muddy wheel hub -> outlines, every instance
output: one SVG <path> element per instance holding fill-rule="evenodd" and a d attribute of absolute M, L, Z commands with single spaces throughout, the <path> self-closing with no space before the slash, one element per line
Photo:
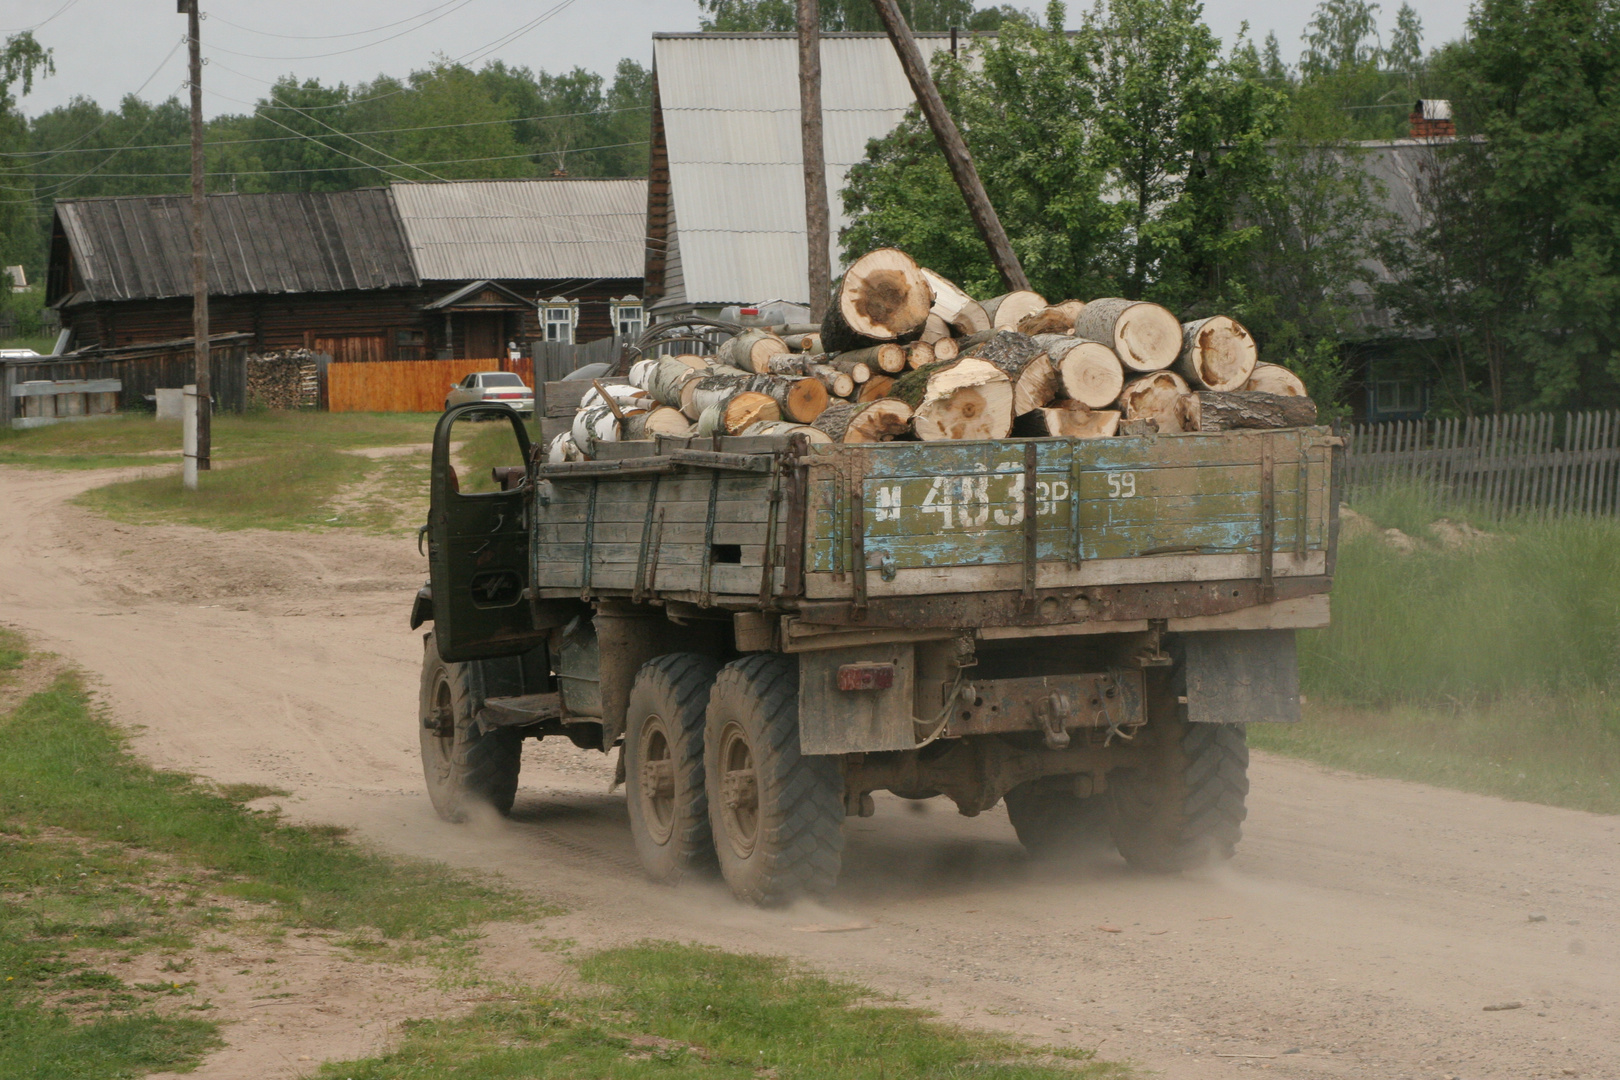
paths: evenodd
<path fill-rule="evenodd" d="M 755 847 L 759 825 L 759 786 L 754 757 L 747 735 L 738 725 L 730 724 L 722 733 L 719 759 L 722 771 L 721 777 L 722 815 L 728 840 L 739 857 L 747 857 Z"/>

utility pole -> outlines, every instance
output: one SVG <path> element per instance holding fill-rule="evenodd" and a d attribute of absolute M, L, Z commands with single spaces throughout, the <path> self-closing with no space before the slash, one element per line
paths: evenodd
<path fill-rule="evenodd" d="M 821 99 L 819 0 L 797 0 L 797 18 L 803 171 L 806 213 L 810 314 L 811 322 L 820 323 L 826 312 L 831 286 L 828 208 Z"/>
<path fill-rule="evenodd" d="M 204 173 L 199 0 L 177 0 L 178 10 L 188 16 L 189 76 L 191 120 L 191 226 L 194 309 L 193 319 L 195 371 L 196 440 L 194 466 L 187 470 L 187 488 L 196 491 L 197 484 L 194 472 L 210 470 L 211 434 L 211 403 L 209 321 L 205 231 L 206 199 Z"/>
<path fill-rule="evenodd" d="M 965 143 L 947 110 L 909 27 L 893 0 L 871 0 L 883 23 L 923 113 L 930 125 L 977 228 L 988 247 L 992 260 L 1008 290 L 1026 290 L 1031 288 L 1027 278 L 982 184 Z"/>

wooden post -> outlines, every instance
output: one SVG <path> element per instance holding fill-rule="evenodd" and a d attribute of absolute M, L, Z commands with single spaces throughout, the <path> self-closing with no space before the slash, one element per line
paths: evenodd
<path fill-rule="evenodd" d="M 203 472 L 210 469 L 211 441 L 211 394 L 208 297 L 206 271 L 206 247 L 205 230 L 206 198 L 204 176 L 199 0 L 177 0 L 178 6 L 188 17 L 192 219 L 191 226 L 194 308 L 193 323 L 197 412 L 196 469 Z M 195 491 L 195 483 L 187 485 Z"/>
<path fill-rule="evenodd" d="M 819 325 L 826 313 L 831 285 L 829 222 L 821 99 L 819 0 L 798 0 L 797 9 L 802 155 L 806 216 L 807 262 L 810 320 Z"/>
<path fill-rule="evenodd" d="M 905 72 L 924 115 L 933 131 L 976 225 L 990 252 L 991 257 L 1008 291 L 1029 290 L 1031 286 L 978 176 L 970 154 L 935 85 L 910 29 L 893 0 L 872 0 Z"/>

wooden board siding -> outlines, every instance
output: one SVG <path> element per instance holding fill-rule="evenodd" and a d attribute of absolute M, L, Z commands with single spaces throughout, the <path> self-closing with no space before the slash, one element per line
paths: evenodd
<path fill-rule="evenodd" d="M 509 362 L 504 366 L 485 357 L 445 360 L 412 361 L 382 364 L 361 362 L 331 364 L 328 368 L 328 388 L 329 408 L 331 412 L 440 412 L 451 385 L 474 372 L 490 370 L 512 370 L 532 385 L 532 375 L 528 363 Z"/>
<path fill-rule="evenodd" d="M 1151 575 L 1150 580 L 1218 580 L 1217 569 L 1237 578 L 1257 575 L 1261 528 L 1261 445 L 1269 437 L 1273 444 L 1276 574 L 1319 573 L 1328 538 L 1331 437 L 1321 428 L 1268 434 L 1244 432 L 1086 441 L 1032 440 L 1037 447 L 1037 532 L 1038 585 L 1043 588 L 1108 581 L 1121 573 Z M 934 582 L 958 581 L 949 591 L 1021 587 L 1023 570 L 1023 440 L 996 442 L 911 444 L 811 448 L 823 461 L 811 466 L 806 595 L 823 598 L 848 596 L 854 551 L 852 498 L 860 491 L 868 592 L 874 596 L 938 590 Z M 1157 576 L 1166 568 L 1147 565 L 1166 557 L 1178 564 L 1169 577 Z M 986 573 L 963 575 L 967 568 L 986 568 Z"/>
<path fill-rule="evenodd" d="M 313 347 L 316 338 L 377 337 L 383 339 L 382 360 L 426 359 L 445 346 L 445 316 L 420 310 L 453 289 L 459 282 L 436 282 L 422 288 L 321 293 L 218 297 L 210 299 L 210 328 L 214 333 L 253 333 L 255 350 Z M 60 311 L 63 328 L 74 330 L 74 348 L 121 346 L 186 337 L 192 332 L 192 305 L 189 299 L 115 301 L 72 305 Z M 641 293 L 642 282 L 628 279 L 582 284 L 556 281 L 502 282 L 527 297 L 564 295 L 580 299 L 580 316 L 576 332 L 579 343 L 613 336 L 611 304 L 615 298 Z M 537 309 L 513 318 L 509 340 L 527 341 L 544 335 Z M 426 356 L 408 348 L 401 350 L 396 334 L 400 331 L 422 331 Z M 451 349 L 466 344 L 458 326 Z"/>

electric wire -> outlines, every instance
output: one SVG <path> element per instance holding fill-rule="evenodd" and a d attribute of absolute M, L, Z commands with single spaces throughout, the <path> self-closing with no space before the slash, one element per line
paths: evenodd
<path fill-rule="evenodd" d="M 423 17 L 456 2 L 456 0 L 448 0 L 444 3 L 400 20 L 365 30 L 323 35 L 290 35 L 261 30 L 230 21 L 211 12 L 205 13 L 204 17 L 241 30 L 263 36 L 292 40 L 334 40 L 348 37 L 361 36 L 386 30 Z"/>
<path fill-rule="evenodd" d="M 364 50 L 403 37 L 452 14 L 470 4 L 474 0 L 456 0 L 455 6 L 417 25 L 382 38 L 348 48 L 315 54 L 272 56 L 248 53 L 211 43 L 210 49 L 236 56 L 254 59 L 273 61 L 298 61 L 344 55 Z"/>

